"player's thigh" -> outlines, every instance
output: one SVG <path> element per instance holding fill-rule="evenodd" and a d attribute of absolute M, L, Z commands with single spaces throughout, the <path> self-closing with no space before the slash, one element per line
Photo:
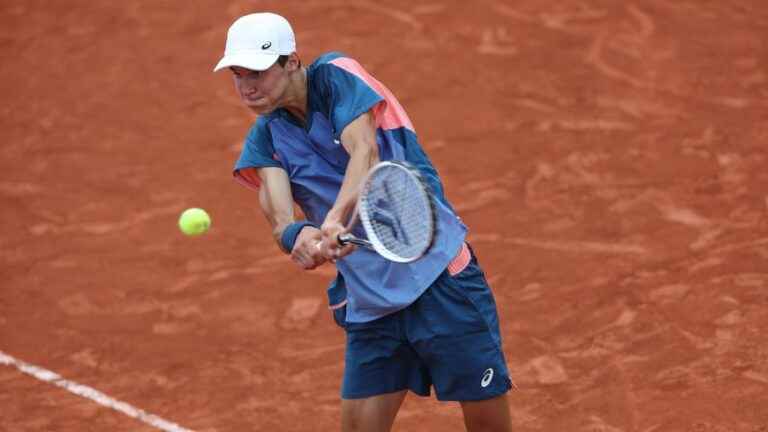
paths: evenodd
<path fill-rule="evenodd" d="M 362 323 L 345 323 L 346 339 L 345 364 L 342 385 L 342 398 L 351 400 L 362 399 L 407 390 L 423 396 L 429 395 L 431 383 L 428 369 L 401 333 L 400 311 L 370 322 Z"/>
<path fill-rule="evenodd" d="M 443 273 L 419 300 L 408 316 L 408 334 L 416 351 L 427 366 L 438 399 L 445 401 L 485 400 L 494 398 L 509 391 L 512 387 L 501 343 L 501 338 L 495 299 L 475 258 L 458 274 Z"/>
<path fill-rule="evenodd" d="M 401 391 L 379 395 L 361 399 L 343 399 L 341 412 L 342 416 L 342 432 L 386 432 L 390 431 L 396 415 L 403 401 L 407 391 L 403 390 Z"/>
<path fill-rule="evenodd" d="M 464 421 L 468 432 L 511 432 L 511 426 L 510 413 L 507 395 L 503 394 L 495 398 L 477 401 L 469 401 L 461 402 L 464 417 Z"/>

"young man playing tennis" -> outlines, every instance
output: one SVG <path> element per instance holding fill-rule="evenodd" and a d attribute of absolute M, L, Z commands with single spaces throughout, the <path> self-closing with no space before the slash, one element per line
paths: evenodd
<path fill-rule="evenodd" d="M 301 268 L 309 270 L 332 260 L 339 273 L 327 292 L 337 322 L 346 330 L 347 342 L 342 390 L 342 431 L 389 431 L 408 390 L 425 397 L 433 386 L 439 400 L 460 402 L 468 431 L 508 432 L 511 428 L 507 396 L 511 384 L 502 349 L 494 297 L 465 239 L 466 229 L 444 196 L 440 178 L 420 146 L 410 120 L 394 96 L 354 60 L 339 53 L 326 53 L 306 68 L 300 63 L 291 26 L 284 18 L 267 12 L 242 16 L 229 27 L 224 56 L 213 70 L 230 69 L 240 100 L 259 116 L 246 137 L 243 149 L 234 169 L 235 179 L 257 191 L 261 207 L 272 227 L 275 241 Z M 369 169 L 380 160 L 403 160 L 416 167 L 433 190 L 436 213 L 436 238 L 426 255 L 411 264 L 390 262 L 371 250 L 339 245 L 338 236 L 346 232 L 345 225 L 355 206 L 359 186 Z M 294 220 L 294 202 L 300 207 L 307 220 Z"/>

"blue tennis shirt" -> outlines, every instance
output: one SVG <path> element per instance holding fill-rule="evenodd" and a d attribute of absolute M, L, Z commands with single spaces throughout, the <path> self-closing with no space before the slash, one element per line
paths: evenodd
<path fill-rule="evenodd" d="M 414 301 L 434 282 L 460 250 L 466 235 L 466 228 L 447 201 L 438 175 L 419 143 L 413 127 L 405 111 L 389 90 L 364 70 L 358 62 L 340 53 L 328 53 L 320 57 L 307 68 L 308 91 L 306 125 L 296 120 L 287 110 L 278 109 L 257 119 L 247 135 L 239 158 L 234 167 L 234 178 L 254 190 L 260 186 L 256 169 L 264 167 L 283 168 L 289 175 L 293 197 L 309 221 L 320 226 L 337 198 L 350 157 L 340 142 L 340 135 L 348 124 L 365 112 L 372 111 L 377 123 L 376 136 L 380 160 L 405 160 L 417 168 L 428 182 L 436 199 L 437 229 L 434 245 L 426 255 L 413 263 L 405 264 L 387 261 L 376 253 L 362 248 L 336 262 L 339 274 L 331 287 L 346 286 L 346 321 L 351 322 L 367 322 L 404 308 Z M 364 232 L 358 228 L 354 234 L 364 237 Z"/>

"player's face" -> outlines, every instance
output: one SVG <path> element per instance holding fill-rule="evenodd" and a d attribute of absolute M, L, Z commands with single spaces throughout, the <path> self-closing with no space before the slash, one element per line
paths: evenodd
<path fill-rule="evenodd" d="M 276 62 L 269 68 L 263 71 L 256 71 L 236 66 L 230 68 L 233 74 L 233 81 L 237 92 L 243 103 L 253 111 L 258 114 L 269 113 L 278 107 L 288 84 L 288 78 L 287 71 Z"/>

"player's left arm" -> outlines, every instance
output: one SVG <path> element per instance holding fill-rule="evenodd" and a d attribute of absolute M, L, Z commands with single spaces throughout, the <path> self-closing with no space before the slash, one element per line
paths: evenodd
<path fill-rule="evenodd" d="M 323 253 L 330 258 L 339 258 L 353 251 L 355 247 L 349 246 L 340 247 L 337 240 L 339 235 L 347 231 L 345 225 L 355 208 L 360 186 L 367 173 L 379 160 L 379 153 L 376 138 L 376 122 L 373 112 L 369 111 L 362 114 L 348 124 L 341 133 L 341 143 L 349 155 L 349 161 L 341 187 L 334 205 L 328 213 L 321 228 L 323 237 L 322 246 Z"/>
<path fill-rule="evenodd" d="M 288 174 L 282 168 L 270 167 L 264 167 L 257 170 L 260 180 L 259 195 L 259 201 L 261 209 L 272 227 L 273 238 L 283 251 L 290 254 L 293 261 L 306 270 L 312 270 L 325 262 L 325 257 L 320 254 L 316 246 L 320 238 L 320 231 L 312 226 L 297 225 L 294 216 L 294 206 Z M 284 242 L 284 237 L 286 230 L 298 229 L 298 232 L 293 231 L 291 235 L 293 246 L 287 246 Z"/>

